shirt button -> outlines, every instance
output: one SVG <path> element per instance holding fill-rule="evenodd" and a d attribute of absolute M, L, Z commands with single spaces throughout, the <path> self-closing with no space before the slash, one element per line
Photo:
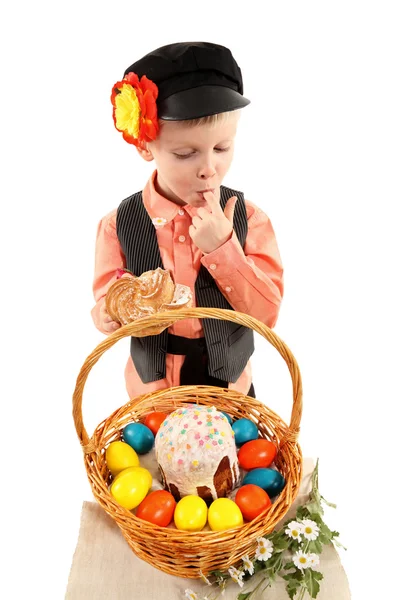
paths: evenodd
<path fill-rule="evenodd" d="M 184 242 L 186 239 L 186 237 L 182 235 L 180 236 L 178 237 L 180 238 L 178 238 L 180 242 Z"/>
<path fill-rule="evenodd" d="M 184 214 L 184 210 L 180 209 L 178 212 L 179 215 L 183 216 Z"/>
<path fill-rule="evenodd" d="M 228 286 L 226 287 L 225 288 L 226 293 L 227 292 L 231 292 L 232 290 L 232 288 Z"/>
<path fill-rule="evenodd" d="M 211 263 L 209 267 L 211 270 L 215 270 L 216 268 L 216 264 L 212 263 L 212 265 Z"/>

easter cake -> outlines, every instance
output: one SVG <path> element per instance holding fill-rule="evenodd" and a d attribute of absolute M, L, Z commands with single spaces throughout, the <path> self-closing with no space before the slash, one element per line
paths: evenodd
<path fill-rule="evenodd" d="M 234 433 L 226 417 L 214 407 L 208 407 L 193 404 L 180 408 L 171 413 L 161 426 L 155 438 L 155 448 L 156 458 L 165 488 L 171 492 L 177 501 L 187 495 L 197 495 L 209 503 L 218 498 L 227 496 L 238 485 L 240 475 L 235 442 Z"/>

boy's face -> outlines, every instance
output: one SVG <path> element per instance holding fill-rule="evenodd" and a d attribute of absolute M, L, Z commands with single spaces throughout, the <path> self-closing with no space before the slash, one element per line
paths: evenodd
<path fill-rule="evenodd" d="M 219 199 L 219 188 L 232 162 L 234 149 L 234 143 L 239 115 L 233 111 L 223 122 L 211 125 L 203 125 L 192 127 L 185 126 L 185 122 L 167 122 L 162 125 L 157 139 L 153 142 L 149 143 L 147 153 L 141 153 L 146 160 L 155 160 L 157 168 L 157 174 L 156 185 L 159 192 L 173 202 L 180 205 L 187 204 L 196 207 L 203 206 L 207 204 L 201 192 L 212 189 Z"/>

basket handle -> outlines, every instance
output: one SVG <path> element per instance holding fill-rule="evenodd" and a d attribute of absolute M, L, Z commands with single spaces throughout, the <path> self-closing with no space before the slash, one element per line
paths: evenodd
<path fill-rule="evenodd" d="M 78 376 L 73 396 L 73 417 L 77 434 L 85 453 L 93 452 L 95 448 L 88 435 L 83 423 L 82 414 L 82 397 L 84 386 L 90 371 L 102 355 L 118 341 L 127 336 L 140 337 L 146 336 L 146 330 L 158 325 L 164 325 L 168 327 L 178 321 L 189 318 L 213 318 L 231 321 L 250 328 L 257 332 L 272 344 L 285 360 L 291 375 L 293 387 L 293 403 L 288 431 L 281 445 L 287 442 L 296 442 L 300 431 L 299 427 L 302 413 L 302 385 L 300 372 L 296 361 L 290 350 L 280 338 L 267 326 L 258 320 L 244 313 L 226 309 L 206 308 L 197 307 L 192 308 L 159 312 L 147 317 L 141 318 L 120 328 L 109 336 L 95 348 L 85 361 Z"/>

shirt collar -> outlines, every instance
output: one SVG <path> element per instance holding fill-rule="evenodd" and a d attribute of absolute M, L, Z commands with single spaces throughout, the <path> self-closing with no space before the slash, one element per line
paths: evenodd
<path fill-rule="evenodd" d="M 187 204 L 183 205 L 178 205 L 163 196 L 155 190 L 155 181 L 157 173 L 157 170 L 155 170 L 143 190 L 143 203 L 155 227 L 161 227 L 173 220 L 177 214 L 179 210 L 184 210 L 192 217 L 197 214 L 197 208 Z"/>

